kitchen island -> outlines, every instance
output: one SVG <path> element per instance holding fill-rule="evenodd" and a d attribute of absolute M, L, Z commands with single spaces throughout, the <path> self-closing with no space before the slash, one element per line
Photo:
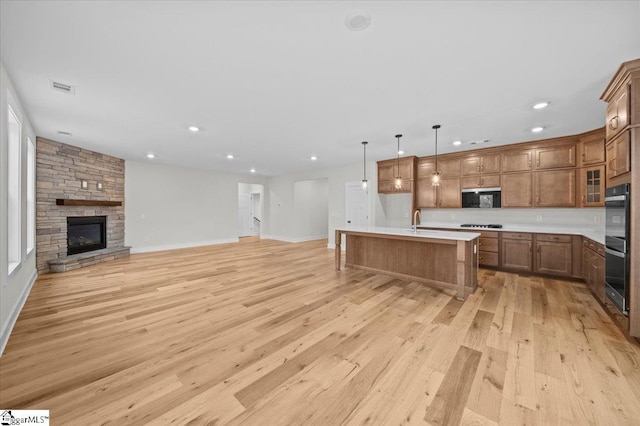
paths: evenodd
<path fill-rule="evenodd" d="M 478 269 L 478 243 L 479 233 L 424 230 L 415 231 L 406 229 L 378 227 L 352 227 L 335 230 L 335 266 L 337 271 L 341 270 L 342 246 L 342 235 L 346 235 L 346 245 L 345 266 L 384 274 L 411 281 L 423 282 L 436 287 L 455 290 L 457 300 L 463 300 L 476 289 Z"/>

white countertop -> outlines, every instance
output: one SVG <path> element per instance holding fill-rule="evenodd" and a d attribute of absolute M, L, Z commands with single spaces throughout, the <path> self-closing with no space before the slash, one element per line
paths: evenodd
<path fill-rule="evenodd" d="M 476 232 L 441 231 L 429 230 L 424 230 L 418 229 L 417 233 L 410 229 L 372 226 L 354 226 L 352 227 L 348 227 L 336 229 L 337 231 L 346 232 L 354 232 L 401 236 L 449 240 L 462 241 L 470 241 L 476 238 L 480 237 L 480 233 Z"/>
<path fill-rule="evenodd" d="M 481 231 L 514 232 L 542 233 L 555 234 L 580 235 L 604 245 L 605 241 L 604 228 L 604 223 L 598 229 L 595 224 L 593 227 L 568 225 L 548 224 L 550 225 L 537 224 L 533 225 L 529 224 L 504 224 L 502 228 L 464 228 L 460 227 L 461 223 L 443 222 L 428 222 L 419 224 L 419 228 L 431 228 L 454 229 Z"/>

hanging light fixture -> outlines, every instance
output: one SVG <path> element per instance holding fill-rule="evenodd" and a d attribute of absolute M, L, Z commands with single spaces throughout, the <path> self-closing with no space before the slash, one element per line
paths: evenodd
<path fill-rule="evenodd" d="M 432 127 L 435 131 L 435 167 L 433 172 L 432 173 L 432 186 L 439 186 L 440 182 L 440 171 L 438 170 L 437 157 L 437 136 L 438 130 L 441 126 L 437 124 L 432 126 Z"/>
<path fill-rule="evenodd" d="M 397 173 L 394 181 L 394 185 L 396 190 L 400 190 L 402 187 L 402 179 L 400 175 L 400 139 L 402 136 L 402 134 L 398 134 L 394 136 L 397 138 Z"/>
<path fill-rule="evenodd" d="M 366 193 L 368 182 L 366 176 L 366 147 L 368 143 L 367 141 L 364 141 L 360 143 L 362 143 L 364 152 L 363 167 L 363 172 L 362 188 Z"/>

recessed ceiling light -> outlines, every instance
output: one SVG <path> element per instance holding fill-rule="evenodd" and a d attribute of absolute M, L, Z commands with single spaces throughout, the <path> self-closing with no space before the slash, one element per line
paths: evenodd
<path fill-rule="evenodd" d="M 354 31 L 361 31 L 367 28 L 371 23 L 371 15 L 369 12 L 361 10 L 356 10 L 351 12 L 346 16 L 345 24 L 349 30 Z"/>
<path fill-rule="evenodd" d="M 454 141 L 453 140 L 453 145 L 458 146 L 462 144 L 462 141 L 458 140 Z"/>
<path fill-rule="evenodd" d="M 537 109 L 542 109 L 546 108 L 549 104 L 549 102 L 539 102 L 539 103 L 534 104 L 533 109 L 539 110 Z"/>
<path fill-rule="evenodd" d="M 544 127 L 540 126 L 535 127 L 531 128 L 531 132 L 537 133 L 543 131 L 544 129 Z"/>
<path fill-rule="evenodd" d="M 251 173 L 255 173 L 256 171 L 253 167 L 250 171 Z"/>
<path fill-rule="evenodd" d="M 149 153 L 145 156 L 147 156 L 147 158 L 151 159 L 155 158 L 155 155 L 153 153 Z"/>
<path fill-rule="evenodd" d="M 192 132 L 196 133 L 197 132 L 200 130 L 197 126 L 190 126 L 188 129 Z"/>
<path fill-rule="evenodd" d="M 235 157 L 231 154 L 229 154 L 225 157 L 228 159 L 232 159 Z"/>
<path fill-rule="evenodd" d="M 316 161 L 318 159 L 317 156 L 312 156 L 310 157 L 311 161 Z"/>
<path fill-rule="evenodd" d="M 404 153 L 404 151 L 403 150 L 399 150 L 398 153 L 398 155 L 403 155 Z"/>

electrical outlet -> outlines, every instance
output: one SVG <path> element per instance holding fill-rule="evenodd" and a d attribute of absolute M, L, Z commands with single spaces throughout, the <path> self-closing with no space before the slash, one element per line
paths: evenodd
<path fill-rule="evenodd" d="M 536 215 L 536 221 L 541 222 L 542 220 L 542 216 L 540 215 Z"/>

